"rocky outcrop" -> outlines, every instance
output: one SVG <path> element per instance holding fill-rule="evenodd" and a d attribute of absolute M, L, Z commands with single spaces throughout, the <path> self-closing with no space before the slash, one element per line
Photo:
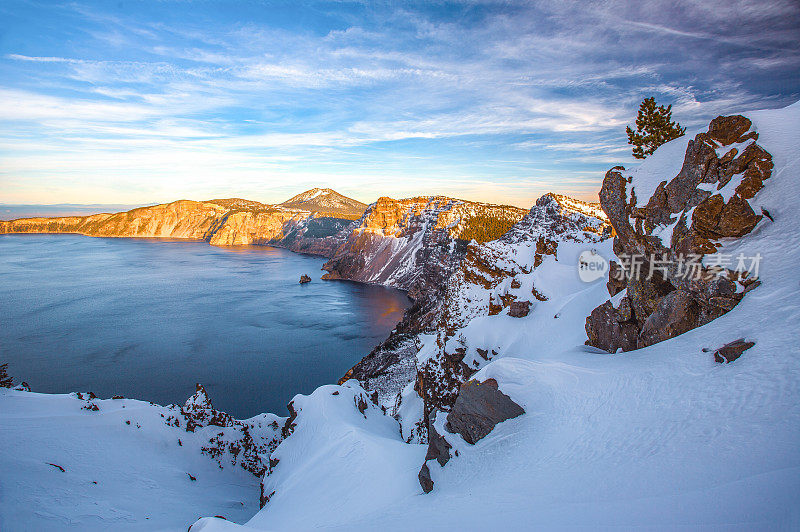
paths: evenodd
<path fill-rule="evenodd" d="M 452 410 L 447 414 L 444 426 L 447 433 L 460 435 L 469 444 L 473 445 L 490 433 L 497 424 L 524 414 L 524 409 L 499 390 L 497 380 L 488 379 L 482 382 L 471 380 L 462 385 Z M 422 489 L 426 494 L 433 489 L 434 483 L 430 476 L 429 461 L 436 460 L 442 468 L 451 458 L 450 451 L 452 447 L 445 437 L 439 434 L 436 428 L 435 415 L 429 418 L 429 429 L 428 448 L 424 463 L 418 475 Z"/>
<path fill-rule="evenodd" d="M 322 279 L 347 279 L 390 286 L 406 290 L 414 302 L 388 339 L 347 372 L 339 383 L 355 377 L 366 389 L 379 391 L 381 404 L 390 409 L 400 389 L 415 378 L 417 369 L 413 358 L 419 347 L 417 338 L 420 333 L 433 330 L 437 325 L 439 309 L 448 279 L 458 269 L 466 254 L 469 241 L 498 238 L 526 214 L 525 210 L 513 207 L 472 202 L 436 196 L 396 200 L 383 197 L 369 207 L 345 242 L 323 268 L 329 271 Z"/>
<path fill-rule="evenodd" d="M 357 378 L 365 389 L 378 392 L 380 404 L 392 415 L 411 420 L 405 427 L 403 436 L 410 441 L 430 442 L 429 418 L 440 410 L 449 411 L 456 401 L 460 387 L 498 353 L 483 345 L 471 345 L 456 332 L 474 318 L 502 313 L 520 317 L 534 311 L 537 303 L 548 299 L 544 288 L 536 288 L 536 268 L 549 261 L 558 261 L 560 242 L 569 241 L 590 245 L 610 237 L 610 227 L 603 217 L 598 218 L 585 213 L 598 213 L 598 206 L 547 193 L 526 215 L 499 238 L 485 243 L 467 242 L 456 267 L 437 289 L 427 289 L 422 293 L 425 300 L 431 302 L 425 320 L 419 320 L 418 299 L 388 340 L 353 367 L 342 380 Z"/>
<path fill-rule="evenodd" d="M 236 420 L 231 415 L 215 409 L 204 387 L 198 383 L 195 392 L 180 409 L 178 413 L 165 417 L 165 424 L 208 437 L 207 443 L 201 447 L 201 452 L 214 460 L 222 467 L 228 464 L 240 467 L 261 478 L 270 467 L 269 455 L 279 444 L 283 437 L 281 432 L 282 418 L 269 414 L 262 414 L 246 420 Z"/>
<path fill-rule="evenodd" d="M 604 219 L 589 216 L 562 204 L 555 195 L 547 194 L 539 199 L 527 215 L 499 239 L 483 244 L 471 243 L 458 270 L 449 280 L 442 300 L 437 323 L 436 341 L 425 346 L 427 354 L 418 366 L 414 390 L 423 399 L 425 418 L 437 410 L 450 410 L 455 404 L 462 384 L 490 361 L 493 355 L 481 345 L 468 345 L 456 332 L 476 317 L 504 313 L 512 317 L 524 317 L 534 309 L 537 301 L 547 300 L 546 287 L 536 287 L 535 270 L 548 260 L 558 261 L 559 243 L 569 241 L 590 244 L 609 238 L 610 228 Z"/>
<path fill-rule="evenodd" d="M 737 115 L 713 119 L 707 131 L 700 133 L 688 142 L 682 167 L 675 177 L 655 183 L 653 176 L 628 173 L 621 167 L 612 168 L 606 175 L 600 195 L 601 204 L 615 230 L 614 252 L 628 264 L 612 264 L 608 286 L 610 296 L 626 290 L 617 305 L 609 302 L 594 310 L 586 321 L 587 344 L 612 352 L 640 348 L 668 339 L 709 322 L 731 310 L 748 291 L 759 285 L 754 276 L 720 254 L 723 239 L 740 239 L 752 231 L 762 219 L 749 202 L 770 177 L 773 166 L 771 155 L 757 144 L 758 134 L 747 117 Z"/>

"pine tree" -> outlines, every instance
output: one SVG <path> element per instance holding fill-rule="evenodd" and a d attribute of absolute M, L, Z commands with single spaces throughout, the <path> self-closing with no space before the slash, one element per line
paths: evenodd
<path fill-rule="evenodd" d="M 635 133 L 629 125 L 626 129 L 629 144 L 633 145 L 633 156 L 638 159 L 643 159 L 654 152 L 658 147 L 667 142 L 682 136 L 687 128 L 681 128 L 680 124 L 672 120 L 671 106 L 656 105 L 656 100 L 652 97 L 644 100 L 640 105 L 636 125 Z"/>
<path fill-rule="evenodd" d="M 13 378 L 7 374 L 7 364 L 0 364 L 0 387 L 11 388 L 13 384 Z"/>

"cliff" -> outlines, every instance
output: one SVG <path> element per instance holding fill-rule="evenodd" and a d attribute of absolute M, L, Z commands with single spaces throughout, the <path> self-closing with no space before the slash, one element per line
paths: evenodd
<path fill-rule="evenodd" d="M 465 359 L 467 346 L 454 339 L 457 330 L 476 318 L 513 312 L 524 315 L 541 300 L 546 300 L 546 288 L 535 282 L 537 268 L 548 260 L 559 260 L 559 248 L 580 243 L 591 246 L 610 238 L 610 228 L 604 214 L 593 205 L 555 194 L 546 194 L 540 198 L 535 206 L 499 238 L 483 243 L 472 241 L 463 245 L 463 250 L 438 289 L 434 290 L 427 285 L 418 298 L 429 310 L 424 324 L 415 319 L 413 306 L 391 337 L 351 369 L 340 382 L 353 378 L 359 380 L 366 389 L 377 392 L 381 404 L 396 415 L 404 408 L 403 389 L 414 383 L 413 396 L 423 399 L 426 411 L 452 405 L 460 385 L 492 358 L 490 346 L 473 346 L 473 356 Z M 421 409 L 418 417 L 411 422 L 406 437 L 426 441 L 426 429 Z M 426 363 L 419 363 L 420 354 L 433 351 L 437 353 L 425 355 Z M 478 349 L 484 356 L 476 356 Z"/>
<path fill-rule="evenodd" d="M 286 248 L 294 251 L 329 256 L 342 244 L 353 222 L 347 219 L 331 217 L 317 211 L 275 206 L 238 198 L 209 200 L 204 202 L 184 200 L 113 214 L 99 214 L 83 217 L 31 218 L 0 222 L 0 233 L 74 233 L 100 237 L 141 237 L 203 240 L 218 246 L 253 245 L 269 245 Z M 317 199 L 323 202 L 324 195 Z"/>
<path fill-rule="evenodd" d="M 345 279 L 389 286 L 405 290 L 416 303 L 406 315 L 399 328 L 419 330 L 430 325 L 437 294 L 444 286 L 446 280 L 463 258 L 467 244 L 471 239 L 490 240 L 500 236 L 525 214 L 525 210 L 514 207 L 465 201 L 441 196 L 431 196 L 398 200 L 383 197 L 369 207 L 331 259 L 322 267 L 329 272 L 322 279 Z"/>

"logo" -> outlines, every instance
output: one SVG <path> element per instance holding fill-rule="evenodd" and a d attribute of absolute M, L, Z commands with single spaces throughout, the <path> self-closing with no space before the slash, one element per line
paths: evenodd
<path fill-rule="evenodd" d="M 581 281 L 589 283 L 605 277 L 608 271 L 609 265 L 607 260 L 597 253 L 595 249 L 584 251 L 580 254 L 578 264 L 578 271 Z"/>

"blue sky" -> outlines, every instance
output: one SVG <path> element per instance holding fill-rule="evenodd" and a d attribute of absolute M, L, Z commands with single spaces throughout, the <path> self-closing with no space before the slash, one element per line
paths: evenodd
<path fill-rule="evenodd" d="M 674 117 L 691 129 L 718 114 L 784 106 L 800 98 L 800 9 L 795 1 L 597 2 L 387 2 L 133 1 L 57 3 L 5 0 L 0 5 L 0 203 L 147 203 L 236 196 L 274 203 L 313 186 L 327 186 L 368 203 L 383 195 L 399 197 L 433 193 L 528 207 L 547 190 L 595 200 L 605 169 L 632 161 L 623 128 L 634 119 L 638 103 L 648 95 L 673 105 Z"/>

